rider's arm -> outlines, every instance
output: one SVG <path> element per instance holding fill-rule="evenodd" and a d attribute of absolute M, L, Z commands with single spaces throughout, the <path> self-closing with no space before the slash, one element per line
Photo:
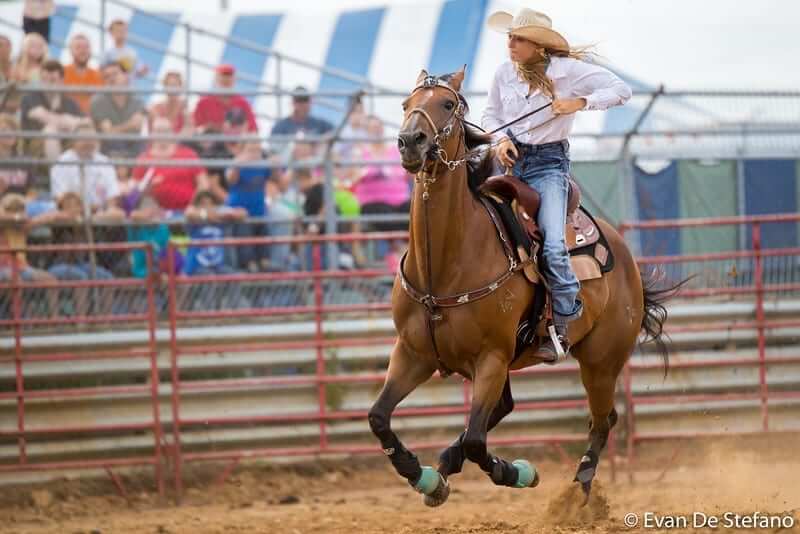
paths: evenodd
<path fill-rule="evenodd" d="M 575 60 L 570 70 L 570 77 L 572 81 L 572 91 L 575 96 L 584 98 L 586 102 L 585 110 L 605 110 L 611 107 L 623 104 L 629 100 L 632 93 L 628 84 L 612 72 L 601 66 L 591 63 Z"/>

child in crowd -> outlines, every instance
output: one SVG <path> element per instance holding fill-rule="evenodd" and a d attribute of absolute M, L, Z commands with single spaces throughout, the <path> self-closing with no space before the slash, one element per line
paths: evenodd
<path fill-rule="evenodd" d="M 184 267 L 184 273 L 190 276 L 233 274 L 237 272 L 226 259 L 226 248 L 217 244 L 200 245 L 196 242 L 206 240 L 218 240 L 225 237 L 225 224 L 244 220 L 248 213 L 242 208 L 233 208 L 220 205 L 214 194 L 209 190 L 201 190 L 196 193 L 191 205 L 185 211 L 190 239 L 194 244 L 189 246 Z M 235 308 L 241 305 L 242 299 L 238 285 L 225 282 L 201 283 L 195 304 L 203 310 L 220 308 L 227 299 L 227 308 Z M 225 291 L 230 287 L 230 292 Z"/>
<path fill-rule="evenodd" d="M 225 177 L 228 188 L 228 196 L 226 204 L 231 207 L 244 209 L 249 217 L 263 218 L 267 216 L 266 195 L 266 184 L 272 173 L 270 168 L 256 164 L 243 167 L 233 166 L 227 169 Z M 239 247 L 238 254 L 239 266 L 251 272 L 265 271 L 269 270 L 269 254 L 268 247 L 264 245 L 248 246 Z M 245 142 L 233 161 L 237 163 L 263 161 L 265 157 L 259 142 Z M 263 224 L 247 223 L 234 225 L 234 237 L 266 236 L 268 232 L 267 226 Z"/>
<path fill-rule="evenodd" d="M 26 214 L 26 198 L 17 193 L 6 193 L 0 200 L 0 248 L 8 248 L 19 249 L 14 253 L 0 253 L 0 281 L 5 284 L 15 279 L 15 271 L 18 279 L 24 282 L 43 282 L 55 285 L 57 279 L 46 271 L 32 267 L 28 262 L 25 250 L 27 245 L 27 236 L 29 231 L 36 226 L 45 225 L 58 220 L 58 216 L 54 213 L 45 214 L 29 219 Z M 55 317 L 59 314 L 58 303 L 58 296 L 55 290 L 50 288 L 44 288 L 49 309 L 48 315 Z M 0 295 L 0 309 L 7 309 L 12 300 L 10 292 L 3 291 Z M 33 299 L 23 297 L 23 304 Z"/>

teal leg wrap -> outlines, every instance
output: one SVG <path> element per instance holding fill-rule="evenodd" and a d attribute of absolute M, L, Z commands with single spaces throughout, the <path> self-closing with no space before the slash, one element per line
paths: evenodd
<path fill-rule="evenodd" d="M 414 489 L 420 493 L 427 495 L 429 495 L 435 491 L 439 485 L 440 481 L 440 475 L 437 470 L 429 466 L 423 466 L 419 480 L 414 485 Z"/>
<path fill-rule="evenodd" d="M 534 479 L 536 474 L 536 469 L 527 460 L 517 459 L 512 462 L 512 465 L 517 469 L 518 475 L 518 480 L 514 487 L 519 488 L 525 488 L 530 486 Z"/>

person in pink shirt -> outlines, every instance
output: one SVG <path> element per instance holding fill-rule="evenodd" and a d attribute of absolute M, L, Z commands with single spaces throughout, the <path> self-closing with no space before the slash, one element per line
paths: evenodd
<path fill-rule="evenodd" d="M 356 148 L 354 156 L 365 160 L 365 166 L 351 187 L 360 204 L 362 214 L 407 214 L 409 210 L 411 177 L 400 165 L 400 155 L 396 145 L 384 142 L 384 131 L 382 121 L 377 117 L 371 116 L 367 118 L 366 131 L 373 141 Z M 377 231 L 407 230 L 407 223 L 393 223 L 376 223 L 372 225 Z M 393 161 L 398 162 L 391 165 L 380 162 Z"/>
<path fill-rule="evenodd" d="M 236 94 L 231 95 L 206 95 L 199 99 L 194 110 L 195 133 L 204 133 L 208 131 L 218 132 L 222 131 L 226 113 L 232 108 L 242 108 L 247 118 L 248 132 L 257 132 L 257 126 L 254 114 L 249 103 L 243 96 Z M 235 68 L 229 64 L 221 64 L 216 69 L 215 85 L 216 89 L 232 90 L 235 85 Z"/>

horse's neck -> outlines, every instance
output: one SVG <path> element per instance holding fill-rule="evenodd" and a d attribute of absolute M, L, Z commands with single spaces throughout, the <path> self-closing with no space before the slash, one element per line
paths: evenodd
<path fill-rule="evenodd" d="M 423 200 L 424 186 L 420 183 L 415 186 L 410 223 L 409 251 L 405 267 L 405 273 L 412 285 L 423 291 L 427 291 L 427 242 L 429 238 L 432 280 L 430 289 L 433 294 L 441 295 L 459 284 L 470 271 L 470 264 L 474 259 L 478 249 L 487 246 L 484 240 L 488 237 L 485 221 L 478 220 L 481 215 L 476 202 L 468 188 L 465 167 L 461 166 L 453 172 L 445 171 L 429 189 L 429 200 Z M 427 202 L 428 231 L 425 225 Z"/>

